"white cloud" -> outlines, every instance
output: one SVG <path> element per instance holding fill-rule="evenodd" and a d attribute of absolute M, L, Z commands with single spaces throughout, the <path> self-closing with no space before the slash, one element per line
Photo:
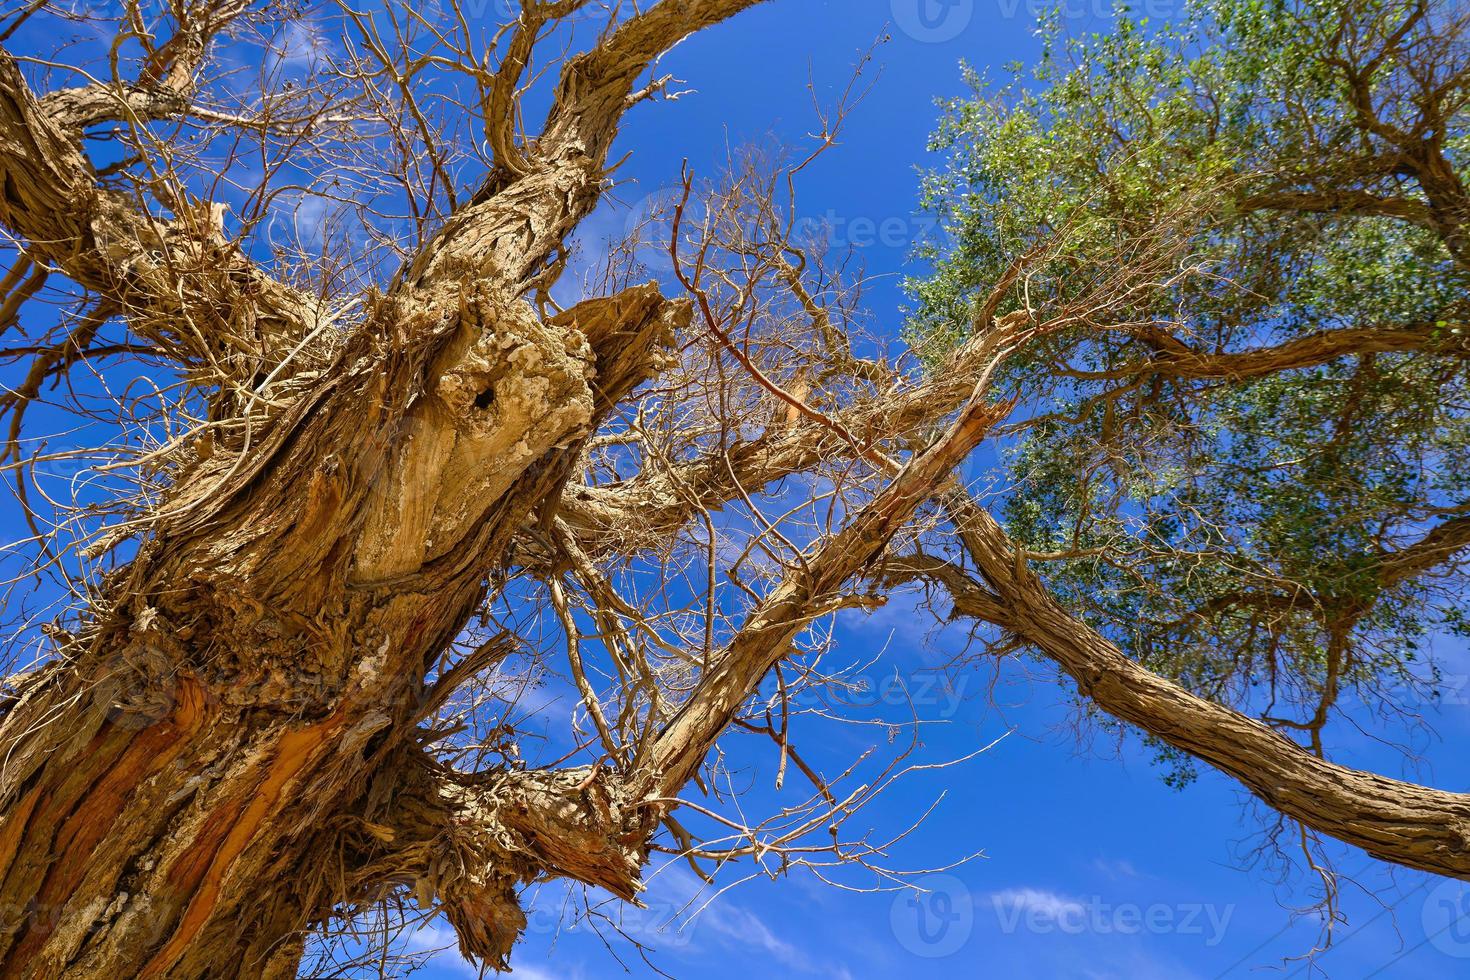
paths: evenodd
<path fill-rule="evenodd" d="M 754 913 L 729 903 L 711 905 L 699 914 L 696 923 L 710 926 L 715 932 L 738 943 L 759 949 L 783 964 L 807 972 L 817 972 L 810 959 L 798 948 L 779 937 Z"/>
<path fill-rule="evenodd" d="M 1048 890 L 1031 888 L 1018 888 L 994 892 L 989 896 L 995 909 L 1008 911 L 1017 914 L 1030 912 L 1051 919 L 1080 915 L 1085 911 L 1084 905 L 1079 901 Z"/>
<path fill-rule="evenodd" d="M 427 961 L 446 976 L 453 977 L 478 978 L 481 972 L 460 954 L 456 934 L 446 922 L 437 920 L 423 924 L 404 938 L 404 948 L 409 951 L 433 952 Z"/>
<path fill-rule="evenodd" d="M 1095 869 L 1111 878 L 1138 878 L 1143 876 L 1127 859 L 1118 859 L 1098 858 L 1092 863 Z"/>
<path fill-rule="evenodd" d="M 451 927 L 440 920 L 433 924 L 422 926 L 407 937 L 407 948 L 414 950 L 439 950 L 427 959 L 427 963 L 436 970 L 438 976 L 471 980 L 480 980 L 481 972 L 478 966 L 467 961 L 459 952 L 457 938 Z M 515 980 L 574 980 L 581 975 L 579 970 L 559 970 L 555 972 L 537 965 L 517 961 L 512 961 L 512 973 Z M 483 976 L 490 979 L 499 975 L 488 969 Z"/>
<path fill-rule="evenodd" d="M 278 35 L 272 54 L 273 68 L 280 67 L 293 74 L 304 74 L 315 70 L 318 65 L 333 50 L 322 27 L 313 19 L 303 18 L 288 22 Z"/>
<path fill-rule="evenodd" d="M 567 980 L 566 974 L 556 975 L 549 971 L 539 967 L 522 964 L 513 964 L 513 977 L 519 980 Z"/>
<path fill-rule="evenodd" d="M 1114 948 L 1107 955 L 1116 962 L 1109 964 L 1098 964 L 1094 955 L 1084 954 L 1076 958 L 1076 975 L 1087 980 L 1199 980 L 1200 975 L 1171 957 L 1160 957 L 1143 950 L 1134 950 L 1121 954 Z"/>
<path fill-rule="evenodd" d="M 851 980 L 851 974 L 840 964 L 816 961 L 801 948 L 780 936 L 756 913 L 733 902 L 727 896 L 714 894 L 688 870 L 678 865 L 666 865 L 653 879 L 658 893 L 681 906 L 682 931 L 712 934 L 724 945 L 742 947 L 760 952 L 770 959 L 792 970 L 844 980 Z"/>

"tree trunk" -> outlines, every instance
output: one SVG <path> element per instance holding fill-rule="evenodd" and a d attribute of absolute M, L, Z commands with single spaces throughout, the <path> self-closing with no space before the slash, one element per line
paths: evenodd
<path fill-rule="evenodd" d="M 453 870 L 439 866 L 457 807 L 474 805 L 435 773 L 413 738 L 434 692 L 423 680 L 483 597 L 482 559 L 498 554 L 535 505 L 558 487 L 591 417 L 643 376 L 658 346 L 687 309 L 643 287 L 542 323 L 523 305 L 456 296 L 449 312 L 426 296 L 411 300 L 431 337 L 417 355 L 366 356 L 358 344 L 342 353 L 337 382 L 268 429 L 248 474 L 201 474 L 196 484 L 216 491 L 182 501 L 133 562 L 108 582 L 106 611 L 83 638 L 62 638 L 61 657 L 25 680 L 0 722 L 6 757 L 0 776 L 0 890 L 5 899 L 0 971 L 5 976 L 276 976 L 295 971 L 302 931 L 341 903 L 361 904 L 391 885 L 412 880 L 424 894 L 454 906 L 457 879 L 485 877 L 468 902 L 491 906 L 478 953 L 502 964 L 520 925 L 512 884 L 534 874 L 570 871 L 631 897 L 640 851 L 614 847 L 614 871 L 596 869 L 598 850 L 563 860 L 556 840 L 476 845 L 484 863 Z M 508 773 L 499 782 L 504 798 L 556 789 L 566 774 Z M 526 814 L 479 813 L 484 840 L 490 827 L 528 826 Z M 590 778 L 576 796 L 591 802 L 598 788 Z M 423 826 L 400 825 L 405 811 L 418 814 Z M 615 351 L 598 359 L 588 337 Z M 227 456 L 200 469 L 235 467 Z"/>
<path fill-rule="evenodd" d="M 310 720 L 259 707 L 241 709 L 193 675 L 183 674 L 152 714 L 109 709 L 107 699 L 47 680 L 27 703 L 32 712 L 87 724 L 78 730 L 52 724 L 26 748 L 48 754 L 32 779 L 6 802 L 0 848 L 6 899 L 0 970 L 6 977 L 294 977 L 305 931 L 340 907 L 361 907 L 396 886 L 411 886 L 424 902 L 438 902 L 458 930 L 465 950 L 502 968 L 525 922 L 517 897 L 518 887 L 542 874 L 565 875 L 633 899 L 651 820 L 591 772 L 505 772 L 475 788 L 452 786 L 402 734 L 415 702 L 397 698 L 409 710 L 391 718 L 381 689 L 365 683 L 338 700 L 335 710 Z"/>
<path fill-rule="evenodd" d="M 599 200 L 608 150 L 637 80 L 662 50 L 759 0 L 666 0 L 622 23 L 565 66 L 545 129 L 534 147 L 514 140 L 515 112 L 505 105 L 485 119 L 498 164 L 471 204 L 458 210 L 354 325 L 331 324 L 315 300 L 267 277 L 227 243 L 204 211 L 164 223 L 99 185 L 81 149 L 82 126 L 117 113 L 115 93 L 105 86 L 57 92 L 46 106 L 29 91 L 13 58 L 0 50 L 0 219 L 48 261 L 124 315 L 135 333 L 239 379 L 213 396 L 213 431 L 146 521 L 136 557 L 99 586 L 79 636 L 55 634 L 55 656 L 0 701 L 0 974 L 9 977 L 267 977 L 295 975 L 306 931 L 337 912 L 350 913 L 405 885 L 447 913 L 466 952 L 502 969 L 524 922 L 516 891 L 535 876 L 565 875 L 631 899 L 659 807 L 633 805 L 623 787 L 598 770 L 447 772 L 420 743 L 420 721 L 447 692 L 426 681 L 485 596 L 486 576 L 502 565 L 510 538 L 534 518 L 544 524 L 588 432 L 660 364 L 662 349 L 691 316 L 688 302 L 667 302 L 652 283 L 546 315 L 529 301 L 556 275 L 563 241 Z M 180 112 L 197 58 L 171 89 L 130 98 L 130 116 Z M 529 8 L 516 27 L 511 52 L 530 46 L 550 16 L 564 16 L 580 3 Z M 525 51 L 502 66 L 491 101 L 517 93 Z M 238 3 L 204 26 L 217 31 L 245 6 Z M 180 324 L 222 329 L 196 338 Z"/>
<path fill-rule="evenodd" d="M 321 849 L 315 828 L 324 814 L 347 813 L 362 789 L 345 768 L 343 741 L 354 742 L 358 754 L 383 727 L 381 719 L 340 710 L 313 721 L 293 722 L 288 713 L 233 707 L 194 674 L 175 678 L 156 716 L 111 710 L 108 699 L 60 678 L 37 681 L 24 716 L 54 719 L 29 740 L 26 753 L 42 756 L 36 773 L 7 798 L 0 849 L 6 903 L 0 974 L 19 977 L 257 977 L 293 976 L 301 953 L 302 911 L 322 911 L 338 896 L 334 855 Z"/>

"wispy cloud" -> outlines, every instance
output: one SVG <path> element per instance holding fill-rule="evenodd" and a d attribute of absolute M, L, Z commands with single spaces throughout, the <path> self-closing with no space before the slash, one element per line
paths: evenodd
<path fill-rule="evenodd" d="M 552 971 L 535 966 L 528 965 L 522 962 L 516 962 L 513 967 L 513 976 L 519 980 L 567 980 L 571 977 L 578 975 L 565 972 L 552 973 Z"/>
<path fill-rule="evenodd" d="M 290 74 L 303 74 L 313 71 L 332 52 L 333 48 L 320 24 L 308 17 L 288 21 L 276 38 L 272 50 L 271 69 L 283 69 Z"/>
<path fill-rule="evenodd" d="M 758 914 L 732 901 L 725 895 L 714 896 L 692 873 L 679 866 L 667 866 L 654 879 L 659 890 L 682 907 L 683 930 L 715 936 L 722 945 L 757 951 L 765 957 L 792 970 L 839 980 L 851 980 L 851 975 L 843 964 L 815 959 L 800 947 L 780 935 Z"/>
<path fill-rule="evenodd" d="M 1130 879 L 1144 877 L 1131 862 L 1125 859 L 1112 859 L 1099 857 L 1093 861 L 1093 868 L 1112 879 Z"/>
<path fill-rule="evenodd" d="M 999 911 L 1004 911 L 1018 917 L 1023 913 L 1031 913 L 1051 919 L 1081 914 L 1086 909 L 1081 901 L 1044 889 L 1030 888 L 1016 888 L 994 892 L 989 896 L 993 907 Z"/>
<path fill-rule="evenodd" d="M 1121 955 L 1115 950 L 1107 954 L 1115 962 L 1102 964 L 1096 962 L 1098 954 L 1094 951 L 1078 954 L 1075 960 L 1077 972 L 1073 975 L 1090 980 L 1199 980 L 1200 975 L 1172 957 L 1157 956 L 1145 950 L 1132 950 Z"/>
<path fill-rule="evenodd" d="M 433 951 L 427 961 L 442 977 L 465 978 L 479 978 L 479 969 L 463 958 L 458 949 L 458 940 L 453 930 L 447 923 L 436 919 L 433 923 L 425 923 L 404 938 L 404 948 L 413 951 Z"/>
<path fill-rule="evenodd" d="M 446 923 L 438 922 L 418 929 L 408 937 L 409 948 L 419 950 L 439 950 L 426 960 L 435 979 L 442 978 L 480 980 L 482 975 L 479 967 L 464 959 L 458 950 L 456 935 Z M 555 970 L 526 962 L 518 957 L 513 957 L 513 974 L 516 980 L 579 980 L 583 973 L 579 967 L 559 967 Z M 496 976 L 492 971 L 487 971 L 486 977 Z"/>

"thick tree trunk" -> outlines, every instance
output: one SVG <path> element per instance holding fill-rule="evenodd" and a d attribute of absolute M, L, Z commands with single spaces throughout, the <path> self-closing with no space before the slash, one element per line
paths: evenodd
<path fill-rule="evenodd" d="M 638 850 L 565 844 L 563 830 L 577 836 L 576 812 L 555 816 L 565 774 L 505 774 L 497 804 L 536 812 L 489 812 L 434 781 L 412 738 L 432 693 L 423 679 L 483 598 L 483 574 L 535 507 L 558 490 L 590 424 L 652 370 L 660 348 L 689 316 L 688 304 L 666 302 L 651 284 L 541 320 L 523 303 L 452 282 L 417 290 L 378 317 L 415 339 L 410 347 L 380 343 L 371 329 L 341 353 L 330 382 L 266 428 L 243 469 L 229 452 L 203 462 L 135 560 L 107 584 L 109 600 L 86 636 L 64 643 L 60 658 L 26 681 L 0 720 L 0 871 L 5 908 L 0 973 L 7 976 L 254 976 L 294 970 L 301 931 L 342 903 L 361 903 L 385 886 L 410 880 L 455 911 L 457 881 L 491 882 L 491 893 L 460 896 L 489 918 L 468 932 L 467 950 L 502 964 L 520 927 L 512 883 L 539 873 L 569 873 L 631 897 Z M 456 807 L 478 813 L 480 866 L 447 873 L 435 849 L 455 842 Z M 424 826 L 393 827 L 407 794 Z M 591 806 L 599 786 L 578 776 L 575 797 Z M 592 825 L 627 833 L 626 822 L 596 811 Z M 566 826 L 535 841 L 530 820 Z"/>
<path fill-rule="evenodd" d="M 502 968 L 524 923 L 516 890 L 535 876 L 566 875 L 631 899 L 658 807 L 641 806 L 599 771 L 448 773 L 418 743 L 422 715 L 444 694 L 425 681 L 484 597 L 486 575 L 501 566 L 510 538 L 533 517 L 545 523 L 587 433 L 654 370 L 691 308 L 646 285 L 545 316 L 527 300 L 554 277 L 561 243 L 598 202 L 608 150 L 637 80 L 662 50 L 759 0 L 666 0 L 627 20 L 565 66 L 545 129 L 534 147 L 516 145 L 516 113 L 503 105 L 484 120 L 499 163 L 473 202 L 456 213 L 350 330 L 330 322 L 314 300 L 270 279 L 224 241 L 207 210 L 165 222 L 100 186 L 81 148 L 82 125 L 117 116 L 116 93 L 106 85 L 66 91 L 45 104 L 30 92 L 13 58 L 0 50 L 0 220 L 49 262 L 125 316 L 134 332 L 200 366 L 204 383 L 215 386 L 214 429 L 149 518 L 136 557 L 99 588 L 80 636 L 57 636 L 55 657 L 0 703 L 0 975 L 8 977 L 272 977 L 296 972 L 305 929 L 406 885 L 448 914 L 466 952 Z M 128 118 L 181 111 L 205 43 L 164 83 L 129 99 Z M 576 11 L 579 2 L 528 7 L 511 50 L 533 44 L 546 18 Z M 515 97 L 526 51 L 505 63 L 491 99 Z M 246 7 L 234 3 L 200 26 L 206 38 Z"/>
<path fill-rule="evenodd" d="M 6 902 L 0 942 L 0 974 L 9 977 L 282 977 L 296 974 L 305 929 L 329 916 L 337 906 L 359 906 L 400 885 L 443 907 L 469 951 L 502 966 L 525 921 L 516 897 L 520 885 L 542 874 L 566 875 L 632 899 L 651 819 L 590 772 L 507 772 L 468 788 L 446 780 L 403 734 L 417 700 L 387 697 L 370 683 L 354 687 L 328 714 L 308 720 L 265 708 L 240 709 L 195 676 L 184 673 L 170 686 L 171 704 L 155 703 L 153 712 L 117 711 L 94 692 L 77 691 L 61 678 L 38 680 L 26 712 L 86 725 L 79 731 L 53 722 L 26 749 L 48 755 L 33 777 L 6 802 L 0 844 Z"/>
<path fill-rule="evenodd" d="M 502 965 L 521 924 L 512 886 L 537 874 L 570 874 L 631 896 L 640 851 L 585 845 L 575 807 L 595 802 L 597 781 L 578 776 L 573 811 L 557 816 L 564 774 L 504 774 L 489 811 L 432 774 L 413 741 L 434 664 L 484 597 L 484 576 L 537 505 L 554 497 L 593 422 L 648 374 L 689 309 L 646 285 L 542 320 L 529 305 L 496 287 L 509 256 L 523 255 L 525 229 L 561 220 L 537 213 L 534 199 L 481 205 L 473 236 L 449 228 L 422 267 L 373 313 L 317 384 L 281 415 L 264 416 L 192 467 L 134 559 L 106 584 L 84 636 L 60 639 L 57 659 L 25 682 L 0 719 L 0 870 L 4 912 L 0 972 L 7 976 L 258 976 L 294 971 L 302 932 L 340 904 L 359 905 L 393 884 L 412 883 L 463 921 L 466 950 Z M 572 198 L 598 180 L 595 171 L 578 162 L 540 177 Z M 604 809 L 588 811 L 596 828 L 630 829 Z M 395 827 L 389 814 L 417 812 L 424 826 Z M 454 828 L 477 819 L 469 844 Z M 532 820 L 561 828 L 537 838 Z"/>
<path fill-rule="evenodd" d="M 292 973 L 299 957 L 301 930 L 392 885 L 410 883 L 465 922 L 466 949 L 502 965 L 521 924 L 513 886 L 538 874 L 569 874 L 631 897 L 647 827 L 643 815 L 621 816 L 594 774 L 503 773 L 476 793 L 437 773 L 413 738 L 434 693 L 422 680 L 483 598 L 482 568 L 562 481 L 588 422 L 640 380 L 688 306 L 666 303 L 652 286 L 589 303 L 543 323 L 518 301 L 412 296 L 427 344 L 379 357 L 359 344 L 343 352 L 336 382 L 269 427 L 245 474 L 229 460 L 201 462 L 198 484 L 212 491 L 181 501 L 132 563 L 108 583 L 106 610 L 81 638 L 64 638 L 60 658 L 25 680 L 0 720 L 5 759 L 0 774 L 0 974 L 7 976 L 271 976 Z M 607 830 L 625 834 L 642 827 L 633 845 L 608 844 Z"/>
<path fill-rule="evenodd" d="M 720 734 L 814 616 L 831 610 L 994 423 L 983 380 L 1029 326 L 1025 316 L 983 325 L 949 376 L 849 412 L 845 424 L 809 425 L 808 413 L 700 459 L 667 461 L 625 485 L 560 494 L 587 435 L 650 374 L 692 311 L 646 284 L 551 315 L 531 301 L 558 277 L 566 238 L 597 204 L 621 114 L 655 90 L 633 91 L 655 58 L 685 37 L 760 0 L 660 0 L 626 16 L 565 65 L 539 138 L 518 138 L 518 98 L 536 39 L 588 0 L 525 4 L 495 71 L 476 69 L 494 170 L 384 291 L 365 296 L 361 321 L 336 323 L 322 301 L 273 278 L 225 239 L 217 208 L 175 195 L 151 213 L 101 180 L 82 148 L 85 127 L 116 119 L 133 127 L 185 115 L 209 40 L 248 7 L 246 0 L 178 6 L 180 32 L 136 85 L 87 85 L 36 97 L 13 58 L 0 49 L 0 223 L 26 247 L 27 261 L 68 278 L 135 336 L 174 357 L 187 383 L 210 397 L 209 430 L 169 448 L 170 486 L 131 534 L 139 552 L 96 589 L 77 636 L 56 632 L 53 657 L 30 677 L 6 679 L 0 707 L 0 977 L 282 977 L 296 974 L 308 930 L 405 888 L 447 915 L 465 952 L 503 969 L 525 922 L 517 893 L 531 879 L 566 876 L 632 900 L 652 831 Z M 538 531 L 575 526 L 576 547 L 591 552 L 660 539 L 699 510 L 813 465 L 833 451 L 853 452 L 893 480 L 801 558 L 763 598 L 660 730 L 652 718 L 633 762 L 620 769 L 448 771 L 422 743 L 421 723 L 453 688 L 440 659 L 486 597 L 486 576 L 505 568 L 513 535 L 539 549 Z M 1149 675 L 1046 596 L 997 525 L 982 513 L 955 522 L 992 590 L 955 580 L 956 608 L 1004 625 L 1051 656 L 1103 708 L 1220 767 L 1288 816 L 1405 865 L 1470 878 L 1470 799 L 1329 766 L 1262 726 Z M 1295 346 L 1208 358 L 1176 349 L 1169 371 L 1203 378 L 1337 356 L 1325 335 Z M 873 447 L 959 410 L 941 438 L 900 467 Z M 1462 546 L 1470 525 L 1448 522 L 1418 548 L 1419 561 Z M 1401 350 L 1424 336 L 1352 338 Z"/>
<path fill-rule="evenodd" d="M 0 974 L 18 977 L 293 976 L 300 956 L 303 910 L 323 911 L 337 897 L 335 855 L 321 849 L 317 828 L 323 815 L 347 813 L 362 788 L 344 765 L 383 729 L 382 720 L 346 710 L 295 724 L 285 712 L 241 710 L 191 673 L 175 678 L 156 715 L 112 710 L 104 694 L 108 681 L 87 691 L 60 677 L 37 681 L 22 717 L 39 719 L 41 731 L 27 740 L 26 752 L 45 756 L 36 772 L 7 798 L 0 849 L 6 924 L 0 938 Z"/>

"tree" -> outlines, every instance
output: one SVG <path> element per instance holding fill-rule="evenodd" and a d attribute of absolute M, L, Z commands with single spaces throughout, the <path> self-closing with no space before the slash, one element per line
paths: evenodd
<path fill-rule="evenodd" d="M 1422 650 L 1431 632 L 1464 632 L 1464 550 L 1470 543 L 1470 484 L 1466 484 L 1466 250 L 1467 53 L 1464 12 L 1425 3 L 1206 3 L 1192 24 L 1150 31 L 1125 18 L 1111 34 L 1067 42 L 1053 26 L 1033 76 L 992 91 L 972 72 L 977 96 L 950 104 L 935 143 L 952 162 L 928 181 L 926 198 L 957 238 L 929 280 L 914 284 L 917 337 L 959 336 L 978 301 L 986 314 L 1042 316 L 1096 274 L 1098 254 L 1174 215 L 1192 274 L 1167 290 L 1141 288 L 1101 322 L 1054 335 L 1007 362 L 1007 393 L 1034 411 L 1013 424 L 1012 490 L 1001 503 L 1010 537 L 980 513 L 961 534 L 978 573 L 954 584 L 1005 604 L 1044 585 L 1049 595 L 1008 610 L 975 610 L 1060 665 L 1097 707 L 1148 732 L 1184 771 L 1200 758 L 1240 778 L 1262 801 L 1311 828 L 1411 867 L 1464 877 L 1464 799 L 1325 765 L 1323 730 L 1346 691 L 1391 715 L 1404 712 L 1415 683 L 1436 683 Z M 1074 245 L 1016 276 L 1014 259 L 1060 228 Z M 1001 564 L 1019 546 L 1042 572 L 1031 589 Z M 1024 289 L 996 292 L 993 284 L 1024 277 Z M 1222 704 L 1264 721 L 1243 726 Z"/>
<path fill-rule="evenodd" d="M 158 12 L 125 4 L 90 75 L 66 59 L 0 53 L 0 224 L 12 235 L 0 328 L 19 331 L 6 463 L 32 524 L 26 582 L 48 575 L 66 590 L 60 615 L 13 601 L 12 661 L 0 714 L 0 971 L 12 976 L 294 976 L 311 934 L 408 896 L 449 919 L 466 955 L 502 969 L 523 926 L 522 885 L 562 877 L 632 900 L 655 849 L 707 868 L 747 856 L 811 865 L 878 862 L 885 847 L 839 831 L 872 794 L 905 771 L 903 749 L 853 787 L 808 765 L 789 733 L 803 693 L 843 683 L 821 667 L 826 616 L 916 584 L 996 631 L 989 652 L 1026 649 L 1057 664 L 1095 707 L 1235 777 L 1285 818 L 1406 866 L 1470 878 L 1470 798 L 1342 768 L 1321 738 L 1343 688 L 1400 676 L 1430 608 L 1457 610 L 1469 518 L 1455 461 L 1464 458 L 1464 24 L 1424 5 L 1356 2 L 1297 8 L 1218 2 L 1195 38 L 1134 27 L 1068 48 L 1076 65 L 1042 68 L 1038 84 L 953 105 L 938 144 L 954 159 L 929 185 L 955 241 L 916 290 L 910 353 L 879 357 L 860 332 L 860 277 L 796 221 L 795 185 L 811 156 L 751 153 L 670 203 L 666 286 L 646 281 L 649 247 L 613 248 L 564 306 L 570 237 L 610 185 L 623 114 L 672 93 L 658 55 L 759 0 L 664 0 L 629 11 L 581 0 L 527 1 L 491 36 L 465 9 L 332 7 L 325 21 L 345 42 L 300 77 L 282 67 L 305 45 L 299 11 L 240 0 L 192 0 Z M 552 625 L 585 713 L 561 764 L 529 767 L 500 711 L 513 662 Z M 754 826 L 721 811 L 722 735 L 753 734 L 811 787 L 802 805 Z M 68 454 L 22 433 L 38 424 L 93 436 L 71 501 L 55 501 L 40 471 Z M 1014 449 L 1019 490 L 980 495 L 956 474 L 984 439 Z M 37 0 L 0 22 L 0 41 L 67 15 Z M 857 87 L 824 116 L 813 154 L 832 147 Z"/>

